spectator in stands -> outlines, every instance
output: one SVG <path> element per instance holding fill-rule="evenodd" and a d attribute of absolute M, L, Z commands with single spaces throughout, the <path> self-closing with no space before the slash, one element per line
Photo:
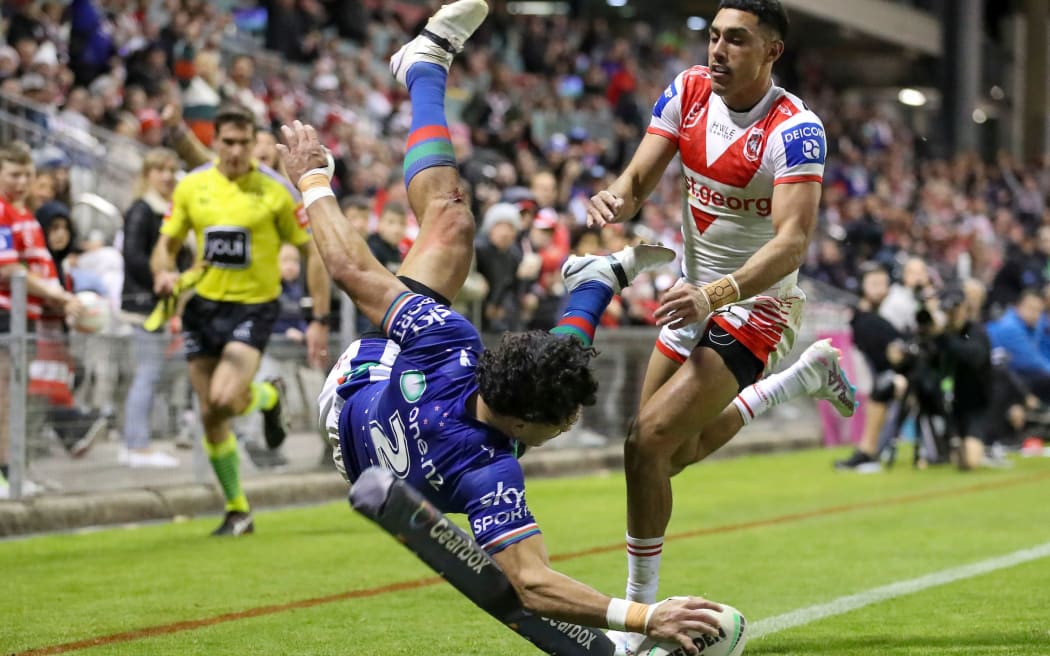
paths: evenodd
<path fill-rule="evenodd" d="M 385 204 L 378 220 L 376 231 L 368 236 L 366 241 L 372 253 L 380 263 L 393 273 L 397 272 L 403 259 L 401 248 L 401 244 L 406 235 L 407 225 L 407 211 L 404 205 L 395 201 L 390 201 Z M 362 334 L 373 328 L 368 320 L 358 312 L 356 325 L 358 334 Z"/>
<path fill-rule="evenodd" d="M 1050 252 L 1050 225 L 1037 230 L 1028 228 L 1019 222 L 1011 225 L 1008 245 L 1002 266 L 995 275 L 989 295 L 989 302 L 993 316 L 997 316 L 1017 301 L 1023 290 L 1041 288 L 1045 283 L 1050 282 L 1047 269 L 1047 256 Z"/>
<path fill-rule="evenodd" d="M 860 287 L 862 296 L 854 310 L 850 323 L 853 342 L 864 357 L 871 372 L 873 386 L 865 407 L 865 422 L 860 441 L 850 458 L 835 462 L 836 469 L 851 470 L 863 473 L 878 471 L 880 467 L 878 457 L 879 435 L 886 420 L 889 404 L 903 393 L 906 383 L 903 377 L 895 371 L 889 357 L 890 345 L 904 337 L 880 312 L 880 307 L 887 297 L 890 289 L 889 275 L 880 265 L 869 263 L 861 267 Z"/>
<path fill-rule="evenodd" d="M 24 204 L 32 174 L 32 161 L 29 151 L 21 144 L 8 144 L 0 148 L 0 334 L 9 333 L 11 324 L 11 278 L 16 272 L 25 271 L 27 291 L 27 315 L 30 331 L 46 305 L 70 315 L 75 315 L 83 309 L 76 297 L 58 284 L 54 264 L 46 250 L 46 241 L 42 228 Z M 9 425 L 7 421 L 0 421 L 0 498 L 7 498 L 10 493 L 7 482 L 8 468 Z M 7 349 L 0 349 L 0 407 L 10 407 L 9 391 L 10 357 Z M 29 493 L 39 490 L 39 486 L 25 485 L 23 491 Z"/>
<path fill-rule="evenodd" d="M 72 162 L 69 156 L 59 147 L 52 145 L 47 145 L 39 150 L 34 152 L 33 156 L 37 177 L 44 176 L 49 177 L 52 188 L 52 192 L 49 199 L 57 200 L 72 208 L 74 202 L 70 171 L 72 166 Z"/>
<path fill-rule="evenodd" d="M 220 91 L 224 100 L 238 103 L 246 107 L 255 115 L 257 124 L 261 126 L 269 125 L 269 111 L 265 102 L 261 99 L 264 94 L 264 89 L 255 87 L 254 75 L 255 71 L 253 59 L 247 55 L 237 55 L 232 60 L 227 71 L 226 80 L 221 86 Z M 274 164 L 267 164 L 275 168 L 276 159 Z"/>
<path fill-rule="evenodd" d="M 310 62 L 317 58 L 322 39 L 319 28 L 323 18 L 323 11 L 318 10 L 310 11 L 305 8 L 317 3 L 305 3 L 298 7 L 296 0 L 265 0 L 262 4 L 268 9 L 268 17 L 265 35 L 265 44 L 268 49 L 275 50 L 293 62 Z"/>
<path fill-rule="evenodd" d="M 892 284 L 888 293 L 878 308 L 879 314 L 887 320 L 899 333 L 910 334 L 917 329 L 916 315 L 926 301 L 936 295 L 935 289 L 931 283 L 926 261 L 918 257 L 912 257 L 905 262 L 902 269 L 900 282 Z"/>
<path fill-rule="evenodd" d="M 214 134 L 213 122 L 221 101 L 218 90 L 220 83 L 220 54 L 214 50 L 205 50 L 198 53 L 194 60 L 194 76 L 182 93 L 182 111 L 187 124 L 196 137 L 207 147 L 211 147 Z"/>
<path fill-rule="evenodd" d="M 483 329 L 492 332 L 500 332 L 517 329 L 519 308 L 518 295 L 518 272 L 523 258 L 515 243 L 520 226 L 520 212 L 517 206 L 507 203 L 496 203 L 485 212 L 476 248 L 477 271 L 485 278 L 489 290 L 484 302 L 483 313 Z"/>
<path fill-rule="evenodd" d="M 153 290 L 153 277 L 149 265 L 149 258 L 158 239 L 161 225 L 170 205 L 178 168 L 178 158 L 172 150 L 157 148 L 146 154 L 136 189 L 136 199 L 125 213 L 123 251 L 125 270 L 121 307 L 124 320 L 132 326 L 134 373 L 124 404 L 123 446 L 118 457 L 121 462 L 131 467 L 171 468 L 178 465 L 177 458 L 151 446 L 151 413 L 157 388 L 166 364 L 177 352 L 175 339 L 178 334 L 180 321 L 177 317 L 155 334 L 142 329 L 142 323 L 153 309 L 158 299 Z M 185 271 L 192 263 L 192 253 L 184 248 L 177 257 L 177 268 Z"/>
<path fill-rule="evenodd" d="M 1015 304 L 1004 313 L 1002 317 L 988 324 L 987 331 L 993 348 L 1002 348 L 1009 358 L 1008 367 L 1019 377 L 1032 393 L 1044 404 L 1050 404 L 1050 356 L 1041 352 L 1038 328 L 1045 309 L 1044 301 L 1039 291 L 1028 289 L 1022 291 Z"/>
<path fill-rule="evenodd" d="M 340 206 L 344 216 L 361 236 L 369 234 L 370 211 L 371 204 L 368 199 L 362 196 L 346 196 L 340 202 Z"/>
<path fill-rule="evenodd" d="M 520 243 L 523 254 L 522 266 L 518 276 L 524 291 L 522 299 L 523 319 L 527 329 L 549 330 L 556 325 L 559 317 L 558 311 L 564 291 L 561 280 L 560 267 L 568 255 L 568 249 L 560 246 L 555 240 L 555 234 L 559 226 L 559 217 L 554 209 L 548 207 L 540 210 L 531 221 L 529 229 Z"/>

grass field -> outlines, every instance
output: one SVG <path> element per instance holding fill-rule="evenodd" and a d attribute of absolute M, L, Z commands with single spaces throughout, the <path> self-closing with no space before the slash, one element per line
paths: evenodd
<path fill-rule="evenodd" d="M 661 595 L 699 594 L 737 606 L 765 636 L 752 639 L 744 654 L 942 655 L 1050 655 L 1050 460 L 1017 460 L 1014 469 L 963 474 L 946 468 L 920 472 L 903 467 L 879 476 L 836 474 L 829 465 L 836 452 L 815 451 L 709 462 L 675 478 L 676 510 L 665 549 Z M 205 538 L 217 518 L 0 542 L 0 654 L 296 654 L 441 656 L 534 654 L 539 652 L 460 597 L 392 539 L 343 504 L 258 513 L 255 535 L 234 541 Z M 625 568 L 623 547 L 624 485 L 621 475 L 530 482 L 529 505 L 537 517 L 557 568 L 608 593 L 623 595 Z M 769 618 L 878 588 L 1033 548 L 1043 550 L 1023 562 L 924 589 L 779 631 Z"/>

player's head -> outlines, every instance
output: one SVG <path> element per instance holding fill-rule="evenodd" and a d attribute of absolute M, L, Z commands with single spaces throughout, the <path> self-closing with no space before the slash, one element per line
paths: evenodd
<path fill-rule="evenodd" d="M 590 363 L 596 352 L 572 337 L 540 331 L 530 331 L 523 333 L 505 333 L 496 347 L 486 350 L 479 358 L 477 368 L 479 394 L 489 408 L 506 420 L 501 427 L 514 438 L 530 446 L 538 446 L 568 429 L 578 418 L 581 407 L 595 404 L 598 385 L 590 368 Z"/>
<path fill-rule="evenodd" d="M 245 107 L 235 104 L 228 104 L 220 107 L 214 120 L 215 133 L 213 146 L 218 156 L 220 171 L 231 179 L 241 176 L 250 170 L 255 139 L 254 115 Z"/>
<path fill-rule="evenodd" d="M 21 202 L 25 200 L 33 173 L 33 160 L 29 150 L 23 143 L 15 142 L 0 147 L 0 194 L 7 200 L 13 202 Z"/>
<path fill-rule="evenodd" d="M 724 98 L 730 107 L 736 109 L 748 109 L 739 105 L 756 103 L 768 88 L 771 78 L 772 64 L 782 55 L 789 24 L 787 14 L 779 0 L 722 0 L 717 13 L 711 24 L 708 51 L 708 64 L 711 70 L 712 90 Z"/>

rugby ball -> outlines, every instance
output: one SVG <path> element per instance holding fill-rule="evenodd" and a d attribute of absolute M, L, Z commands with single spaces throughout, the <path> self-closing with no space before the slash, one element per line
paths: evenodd
<path fill-rule="evenodd" d="M 748 636 L 746 620 L 740 611 L 728 605 L 718 602 L 723 608 L 723 612 L 705 611 L 717 616 L 719 620 L 719 636 L 713 636 L 697 632 L 689 631 L 690 635 L 701 656 L 739 656 L 743 651 Z M 685 649 L 676 643 L 661 643 L 651 638 L 647 637 L 634 651 L 635 656 L 686 656 Z"/>
<path fill-rule="evenodd" d="M 87 333 L 95 333 L 99 332 L 107 327 L 110 316 L 108 301 L 97 293 L 90 291 L 76 292 L 76 297 L 84 309 L 75 320 L 73 326 L 78 332 Z"/>

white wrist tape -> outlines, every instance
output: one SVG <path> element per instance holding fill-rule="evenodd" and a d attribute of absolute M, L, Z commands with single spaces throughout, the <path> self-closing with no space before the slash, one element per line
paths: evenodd
<path fill-rule="evenodd" d="M 606 618 L 608 627 L 613 630 L 622 631 L 626 629 L 625 625 L 628 607 L 630 602 L 624 599 L 614 598 L 610 600 L 607 610 Z"/>
<path fill-rule="evenodd" d="M 740 289 L 738 284 L 732 274 L 728 274 L 725 276 L 730 283 L 734 289 L 736 293 L 736 301 L 741 299 Z"/>
<path fill-rule="evenodd" d="M 335 197 L 333 190 L 329 187 L 315 187 L 306 190 L 302 195 L 304 208 L 308 208 L 311 204 L 324 197 Z"/>
<path fill-rule="evenodd" d="M 648 605 L 616 598 L 612 598 L 609 603 L 606 616 L 607 626 L 614 630 L 636 632 L 644 632 L 654 609 L 656 605 Z"/>

